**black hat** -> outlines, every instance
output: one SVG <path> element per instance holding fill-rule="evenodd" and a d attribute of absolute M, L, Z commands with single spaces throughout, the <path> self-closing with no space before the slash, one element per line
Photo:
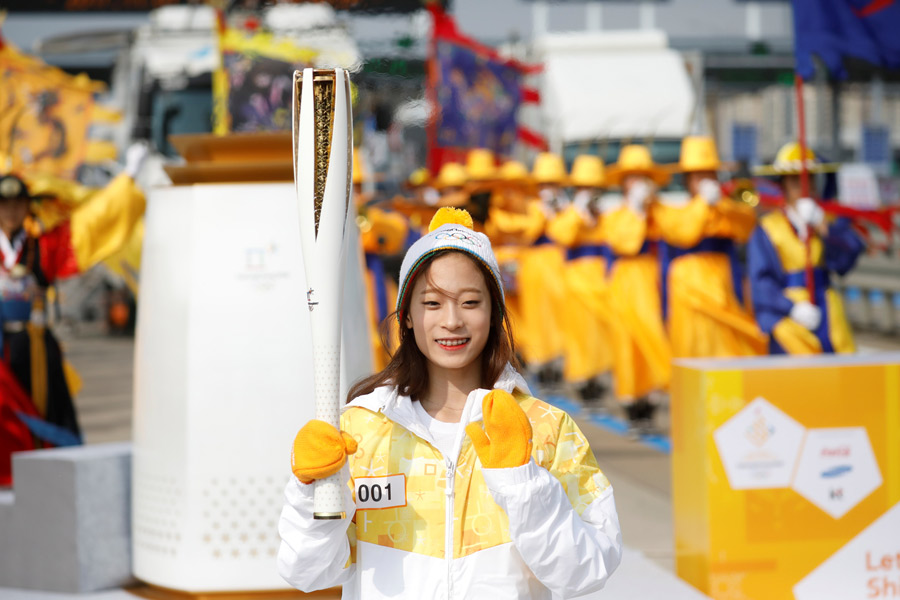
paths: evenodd
<path fill-rule="evenodd" d="M 0 176 L 0 200 L 25 198 L 23 199 L 30 199 L 31 197 L 24 181 L 15 175 L 7 175 L 5 176 Z"/>

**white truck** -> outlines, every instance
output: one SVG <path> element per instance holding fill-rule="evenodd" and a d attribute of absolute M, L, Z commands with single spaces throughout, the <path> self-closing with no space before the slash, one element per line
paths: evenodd
<path fill-rule="evenodd" d="M 669 47 L 666 33 L 656 30 L 635 31 L 571 32 L 544 35 L 535 40 L 528 60 L 544 65 L 537 82 L 541 95 L 540 111 L 522 114 L 528 124 L 545 134 L 552 150 L 563 154 L 569 164 L 577 154 L 586 152 L 597 153 L 609 164 L 615 162 L 621 146 L 628 143 L 649 143 L 656 163 L 677 162 L 681 139 L 691 131 L 697 111 L 696 91 L 683 56 Z"/>

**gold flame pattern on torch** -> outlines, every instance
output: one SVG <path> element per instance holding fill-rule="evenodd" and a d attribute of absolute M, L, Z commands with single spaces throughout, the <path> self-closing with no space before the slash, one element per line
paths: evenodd
<path fill-rule="evenodd" d="M 327 70 L 315 70 L 313 77 L 314 137 L 314 194 L 313 192 L 315 233 L 317 236 L 319 226 L 328 171 L 335 111 L 334 96 L 336 89 L 336 84 L 333 71 Z M 302 73 L 295 80 L 297 100 L 298 106 L 301 102 L 302 90 Z"/>

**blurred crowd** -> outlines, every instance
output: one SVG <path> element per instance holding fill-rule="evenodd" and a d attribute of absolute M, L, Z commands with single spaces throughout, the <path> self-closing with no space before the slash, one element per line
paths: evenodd
<path fill-rule="evenodd" d="M 501 162 L 487 149 L 471 149 L 464 163 L 445 163 L 436 174 L 420 168 L 407 178 L 406 193 L 387 200 L 364 192 L 369 178 L 357 154 L 354 158 L 354 190 L 367 269 L 372 336 L 377 369 L 386 365 L 396 336 L 390 312 L 396 301 L 396 267 L 406 248 L 426 230 L 433 214 L 443 206 L 466 208 L 472 215 L 477 229 L 490 236 L 503 273 L 508 308 L 520 360 L 541 386 L 568 386 L 592 410 L 612 410 L 606 399 L 613 397 L 636 433 L 654 432 L 654 411 L 665 400 L 674 359 L 743 357 L 770 354 L 811 354 L 854 351 L 854 344 L 839 296 L 831 287 L 830 276 L 848 273 L 866 246 L 847 220 L 830 218 L 809 191 L 809 176 L 834 170 L 837 166 L 821 163 L 812 151 L 792 142 L 782 147 L 772 164 L 757 169 L 781 189 L 782 205 L 766 211 L 758 205 L 754 191 L 718 180 L 723 167 L 711 137 L 685 137 L 677 165 L 655 165 L 648 146 L 624 145 L 615 164 L 606 165 L 596 155 L 579 155 L 568 171 L 561 155 L 539 153 L 530 169 L 516 160 Z M 661 191 L 675 174 L 682 176 L 689 198 L 673 199 Z"/>

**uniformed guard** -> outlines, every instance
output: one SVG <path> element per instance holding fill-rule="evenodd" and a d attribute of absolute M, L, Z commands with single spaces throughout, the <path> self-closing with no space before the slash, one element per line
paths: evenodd
<path fill-rule="evenodd" d="M 547 235 L 566 250 L 564 276 L 566 296 L 561 318 L 564 329 L 564 380 L 574 386 L 585 406 L 594 406 L 605 394 L 607 386 L 606 377 L 612 366 L 612 349 L 609 320 L 610 313 L 606 272 L 608 249 L 602 237 L 600 209 L 600 198 L 605 186 L 605 170 L 603 162 L 598 156 L 580 155 L 575 159 L 569 180 L 574 190 L 571 204 L 551 219 L 547 227 Z"/>
<path fill-rule="evenodd" d="M 530 370 L 537 373 L 539 380 L 544 383 L 560 383 L 562 376 L 560 362 L 563 356 L 563 341 L 561 313 L 564 307 L 564 280 L 562 276 L 564 257 L 564 250 L 543 233 L 520 254 L 519 273 L 521 319 L 521 350 Z M 568 199 L 564 191 L 568 178 L 562 157 L 551 153 L 542 153 L 537 156 L 532 169 L 532 179 L 537 187 L 537 196 L 535 208 L 539 208 L 548 222 L 556 213 L 567 205 Z"/>
<path fill-rule="evenodd" d="M 680 160 L 674 170 L 683 173 L 690 198 L 686 205 L 656 204 L 653 213 L 661 238 L 659 253 L 661 266 L 663 310 L 666 316 L 673 358 L 749 356 L 766 353 L 768 340 L 742 305 L 743 280 L 736 245 L 746 243 L 755 225 L 756 218 L 753 207 L 723 196 L 717 174 L 721 167 L 714 140 L 708 137 L 693 136 L 683 139 Z"/>
<path fill-rule="evenodd" d="M 57 446 L 81 443 L 81 432 L 72 399 L 76 374 L 65 362 L 58 342 L 47 325 L 47 290 L 55 281 L 79 274 L 112 255 L 128 241 L 145 208 L 145 199 L 134 180 L 146 156 L 147 148 L 140 143 L 128 149 L 124 171 L 104 188 L 95 190 L 45 177 L 35 177 L 35 188 L 41 186 L 41 199 L 31 193 L 27 180 L 11 174 L 0 177 L 0 359 L 5 365 L 0 371 L 0 389 L 19 386 L 34 406 L 34 412 L 19 414 L 39 443 Z M 9 476 L 9 453 L 0 456 L 0 483 Z M 74 204 L 71 213 L 38 206 L 42 197 L 48 205 Z M 0 419 L 12 418 L 9 412 L 2 411 Z M 63 196 L 72 196 L 69 203 L 60 202 Z M 0 427 L 7 428 L 7 423 L 0 422 Z"/>
<path fill-rule="evenodd" d="M 614 361 L 615 395 L 624 408 L 631 427 L 639 431 L 651 428 L 655 407 L 650 397 L 651 392 L 667 389 L 671 372 L 671 352 L 663 324 L 659 288 L 659 266 L 653 251 L 658 235 L 650 218 L 658 187 L 670 181 L 670 173 L 653 162 L 649 149 L 642 145 L 626 145 L 621 151 L 618 161 L 607 170 L 607 184 L 621 186 L 624 196 L 622 205 L 605 213 L 602 219 L 602 234 L 610 249 L 610 273 L 609 289 Z"/>
<path fill-rule="evenodd" d="M 770 212 L 762 217 L 750 240 L 748 247 L 748 268 L 755 315 L 761 329 L 770 335 L 769 351 L 774 354 L 788 353 L 793 354 L 844 353 L 854 352 L 855 347 L 850 327 L 845 316 L 841 298 L 831 285 L 831 272 L 842 276 L 851 270 L 864 249 L 864 244 L 846 219 L 828 220 L 816 200 L 802 195 L 801 178 L 801 146 L 793 141 L 780 148 L 773 164 L 756 169 L 756 174 L 776 176 L 784 195 L 784 209 Z M 822 163 L 811 149 L 807 149 L 804 157 L 807 173 L 814 174 L 837 170 L 837 165 Z"/>

